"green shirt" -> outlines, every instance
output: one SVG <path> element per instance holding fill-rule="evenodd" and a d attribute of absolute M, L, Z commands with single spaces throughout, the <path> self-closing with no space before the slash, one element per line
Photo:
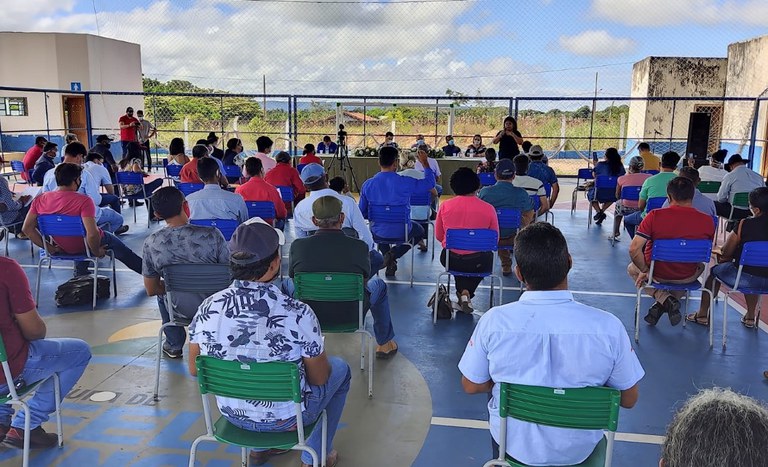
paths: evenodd
<path fill-rule="evenodd" d="M 479 198 L 484 201 L 490 204 L 497 209 L 518 209 L 523 213 L 533 210 L 533 205 L 529 195 L 525 189 L 515 186 L 510 182 L 499 181 L 493 185 L 483 188 L 479 193 Z M 510 229 L 500 229 L 500 238 L 505 238 L 515 234 L 515 229 Z"/>
<path fill-rule="evenodd" d="M 648 178 L 643 183 L 639 196 L 640 199 L 646 201 L 651 198 L 660 197 L 667 197 L 667 186 L 670 181 L 678 175 L 674 172 L 661 172 Z M 646 209 L 642 212 L 642 218 L 647 214 L 647 204 Z"/>

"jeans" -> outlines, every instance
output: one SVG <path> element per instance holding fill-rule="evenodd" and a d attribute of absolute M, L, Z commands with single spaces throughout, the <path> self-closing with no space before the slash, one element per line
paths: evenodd
<path fill-rule="evenodd" d="M 370 266 L 371 270 L 371 276 L 375 275 L 383 266 L 384 261 L 382 255 L 379 251 L 375 250 L 371 250 L 369 253 Z"/>
<path fill-rule="evenodd" d="M 730 289 L 734 286 L 738 270 L 738 265 L 733 262 L 728 262 L 716 265 L 712 268 L 711 273 L 726 284 Z M 743 270 L 739 282 L 739 289 L 748 289 L 768 291 L 768 277 L 763 277 L 751 274 Z"/>
<path fill-rule="evenodd" d="M 100 244 L 108 249 L 113 251 L 116 260 L 120 261 L 125 265 L 136 273 L 141 274 L 142 270 L 142 259 L 137 255 L 118 238 L 114 234 L 107 232 L 103 232 Z M 85 275 L 89 274 L 88 267 L 90 263 L 85 261 L 77 261 L 75 264 L 75 276 Z"/>
<path fill-rule="evenodd" d="M 367 281 L 366 290 L 369 295 L 369 309 L 372 315 L 374 323 L 373 325 L 374 335 L 378 345 L 383 345 L 393 339 L 395 335 L 392 324 L 386 283 L 377 276 L 374 276 Z M 282 291 L 293 298 L 295 288 L 292 279 L 288 278 L 283 281 L 282 286 Z"/>
<path fill-rule="evenodd" d="M 408 243 L 400 244 L 393 247 L 387 243 L 377 243 L 382 254 L 386 254 L 387 252 L 392 251 L 393 259 L 397 260 L 410 250 L 411 246 L 420 242 L 425 238 L 425 230 L 416 222 L 412 223 L 408 238 Z"/>
<path fill-rule="evenodd" d="M 99 208 L 99 216 L 97 222 L 98 227 L 106 231 L 110 232 L 114 232 L 123 226 L 124 219 L 120 213 L 116 212 L 110 208 Z"/>
<path fill-rule="evenodd" d="M 128 152 L 128 145 L 133 141 L 124 141 L 120 140 L 122 152 L 121 158 L 125 158 L 127 156 Z"/>
<path fill-rule="evenodd" d="M 328 360 L 331 368 L 330 376 L 323 386 L 308 385 L 309 392 L 304 394 L 304 409 L 302 416 L 305 425 L 318 421 L 323 410 L 327 411 L 327 453 L 331 452 L 333 448 L 333 441 L 344 407 L 351 380 L 351 373 L 349 365 L 339 357 L 330 356 Z M 267 423 L 260 423 L 250 420 L 245 421 L 232 418 L 227 418 L 232 424 L 242 429 L 261 432 L 289 431 L 295 426 L 295 417 L 288 421 L 282 421 Z M 316 452 L 319 459 L 321 455 L 322 431 L 319 423 L 306 440 L 306 444 Z M 304 451 L 301 457 L 303 463 L 312 464 L 312 457 Z"/>
<path fill-rule="evenodd" d="M 183 326 L 170 326 L 165 328 L 163 332 L 164 332 L 168 346 L 173 350 L 182 350 L 186 341 L 187 333 Z M 157 296 L 158 307 L 163 325 L 164 324 L 170 321 L 170 316 L 166 306 L 165 296 Z"/>
<path fill-rule="evenodd" d="M 642 215 L 643 211 L 637 211 L 624 216 L 624 225 L 631 238 L 633 238 L 637 227 L 641 222 L 643 218 Z"/>
<path fill-rule="evenodd" d="M 91 358 L 90 346 L 84 340 L 68 338 L 42 339 L 30 341 L 27 360 L 20 376 L 28 385 L 57 373 L 60 379 L 60 395 L 62 399 L 67 395 L 81 377 Z M 36 428 L 48 420 L 50 414 L 55 411 L 55 402 L 54 381 L 52 377 L 36 389 L 33 396 L 27 401 L 30 411 L 31 429 Z M 5 404 L 0 406 L 0 424 L 8 426 L 13 412 L 13 406 Z M 23 429 L 24 425 L 24 414 L 21 409 L 15 416 L 11 425 L 16 428 Z M 8 394 L 8 385 L 0 385 L 0 394 Z"/>
<path fill-rule="evenodd" d="M 112 194 L 104 193 L 101 195 L 102 201 L 99 207 L 105 207 L 107 206 L 117 213 L 121 213 L 121 206 L 120 201 L 118 196 Z"/>

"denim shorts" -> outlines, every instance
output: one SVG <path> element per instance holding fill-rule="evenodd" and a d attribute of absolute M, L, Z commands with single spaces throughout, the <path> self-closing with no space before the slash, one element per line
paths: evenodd
<path fill-rule="evenodd" d="M 738 266 L 733 262 L 729 262 L 716 265 L 712 269 L 712 273 L 720 280 L 727 285 L 732 288 L 735 283 L 738 270 Z M 739 281 L 739 289 L 751 289 L 768 291 L 768 277 L 764 277 L 753 275 L 743 271 Z"/>

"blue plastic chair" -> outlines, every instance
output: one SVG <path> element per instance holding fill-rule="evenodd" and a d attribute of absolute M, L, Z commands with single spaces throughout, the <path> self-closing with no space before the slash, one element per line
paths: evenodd
<path fill-rule="evenodd" d="M 496 182 L 495 174 L 491 172 L 484 172 L 478 174 L 479 178 L 481 182 L 482 186 L 490 186 L 495 184 Z"/>
<path fill-rule="evenodd" d="M 646 214 L 656 209 L 661 209 L 666 201 L 667 201 L 667 197 L 652 197 L 647 200 L 646 205 Z"/>
<path fill-rule="evenodd" d="M 146 193 L 143 177 L 142 173 L 119 171 L 116 174 L 117 183 L 120 187 L 120 199 L 131 201 L 136 201 L 143 200 L 146 204 L 148 212 L 147 219 L 147 227 L 149 228 L 151 224 L 152 214 L 150 207 L 150 198 Z M 133 195 L 125 195 L 126 191 L 127 185 L 141 186 L 141 191 Z M 136 212 L 138 207 L 135 204 L 133 208 L 134 220 L 135 224 L 137 221 L 137 214 Z"/>
<path fill-rule="evenodd" d="M 274 226 L 274 220 L 276 217 L 276 210 L 274 204 L 270 201 L 252 201 L 246 200 L 245 202 L 248 212 L 249 218 L 259 217 L 263 220 L 272 219 L 272 223 Z"/>
<path fill-rule="evenodd" d="M 660 173 L 660 171 L 656 170 L 643 170 L 642 173 L 653 175 Z"/>
<path fill-rule="evenodd" d="M 298 164 L 296 167 L 300 175 L 302 171 L 305 166 L 309 164 Z"/>
<path fill-rule="evenodd" d="M 31 177 L 33 170 L 25 171 L 23 163 L 21 160 L 10 160 L 10 165 L 13 172 L 2 174 L 9 177 L 13 176 L 14 179 L 13 184 L 14 185 L 13 189 L 15 190 L 17 185 L 32 185 Z M 25 172 L 27 176 L 27 180 L 21 179 L 18 177 L 23 174 L 24 174 Z"/>
<path fill-rule="evenodd" d="M 0 232 L 5 232 L 4 238 L 5 246 L 5 256 L 9 256 L 9 239 L 11 235 L 10 228 L 20 228 L 23 224 L 23 218 L 21 221 L 8 224 L 5 224 L 2 219 L 2 216 L 0 215 Z M 0 203 L 0 214 L 4 212 L 8 208 L 2 203 Z M 34 257 L 34 245 L 30 240 L 30 252 Z"/>
<path fill-rule="evenodd" d="M 637 289 L 635 312 L 635 343 L 639 342 L 640 311 L 641 297 L 644 287 L 650 287 L 656 289 L 674 291 L 686 291 L 686 315 L 688 310 L 690 291 L 702 290 L 702 300 L 704 292 L 708 294 L 710 302 L 710 310 L 712 310 L 714 299 L 712 291 L 706 288 L 696 279 L 689 283 L 677 284 L 660 283 L 654 280 L 653 275 L 656 261 L 679 263 L 702 263 L 706 265 L 704 273 L 705 278 L 709 268 L 708 264 L 711 257 L 712 241 L 707 239 L 655 239 L 652 244 L 650 269 L 646 283 Z M 713 320 L 709 319 L 709 339 L 710 349 L 713 345 Z M 685 327 L 686 320 L 682 319 Z"/>
<path fill-rule="evenodd" d="M 592 198 L 586 197 L 590 202 L 587 219 L 588 219 L 588 228 L 590 228 L 592 220 L 592 202 L 605 203 L 617 201 L 616 194 L 616 190 L 618 177 L 610 176 L 600 175 L 595 178 L 594 189 L 594 193 Z"/>
<path fill-rule="evenodd" d="M 430 214 L 431 212 L 431 191 L 427 191 L 420 193 L 415 193 L 411 195 L 410 202 L 411 207 L 426 207 L 430 208 Z M 430 219 L 431 215 L 424 219 L 412 219 L 413 221 L 417 221 L 420 223 L 426 223 L 428 227 L 427 236 L 429 235 L 429 228 L 431 225 L 432 237 L 431 241 L 432 245 L 432 260 L 434 260 L 435 254 L 434 222 Z"/>
<path fill-rule="evenodd" d="M 240 167 L 236 165 L 224 165 L 224 176 L 228 178 L 237 179 L 239 180 L 242 176 L 242 171 Z"/>
<path fill-rule="evenodd" d="M 555 219 L 554 212 L 552 212 L 553 207 L 555 206 L 550 206 L 549 210 L 545 213 L 544 214 L 544 221 L 546 222 L 549 215 L 552 218 L 551 223 L 553 226 L 555 223 Z M 552 185 L 548 183 L 543 183 L 543 185 L 545 192 L 546 197 L 549 199 L 551 194 L 552 189 Z"/>
<path fill-rule="evenodd" d="M 726 286 L 725 297 L 723 305 L 723 327 L 722 346 L 725 350 L 727 338 L 726 318 L 729 295 L 734 292 L 739 292 L 743 294 L 768 295 L 768 289 L 755 289 L 739 286 L 744 266 L 764 267 L 768 267 L 768 241 L 752 241 L 743 244 L 736 279 L 733 288 L 716 278 L 717 281 Z M 755 330 L 759 329 L 757 325 L 760 321 L 761 304 L 759 299 L 755 317 Z M 710 312 L 710 324 L 714 315 Z"/>
<path fill-rule="evenodd" d="M 191 219 L 190 223 L 194 225 L 214 227 L 219 230 L 227 241 L 229 241 L 240 223 L 236 220 L 232 219 Z"/>
<path fill-rule="evenodd" d="M 191 194 L 201 190 L 204 188 L 204 184 L 200 183 L 190 183 L 178 183 L 177 188 L 183 193 L 185 197 Z"/>
<path fill-rule="evenodd" d="M 622 201 L 639 201 L 639 194 L 641 190 L 642 186 L 624 186 L 621 190 L 619 200 Z M 616 241 L 615 237 L 611 236 L 611 246 L 614 246 Z"/>
<path fill-rule="evenodd" d="M 593 173 L 591 168 L 581 168 L 583 169 L 578 169 L 576 182 L 576 186 L 572 193 L 572 201 L 571 214 L 573 214 L 576 208 L 577 198 L 577 193 L 580 192 L 586 191 L 587 187 L 585 186 L 585 181 L 594 179 Z M 580 183 L 582 180 L 584 183 Z"/>
<path fill-rule="evenodd" d="M 39 295 L 41 279 L 42 264 L 47 263 L 50 269 L 53 261 L 87 261 L 94 265 L 93 274 L 94 281 L 93 288 L 93 310 L 96 306 L 97 296 L 98 258 L 93 255 L 86 240 L 86 232 L 81 217 L 53 214 L 38 216 L 38 230 L 43 238 L 53 242 L 52 237 L 76 237 L 83 240 L 84 252 L 81 254 L 51 253 L 48 249 L 48 243 L 45 243 L 45 248 L 41 251 L 41 255 L 37 265 L 36 300 L 39 304 Z M 114 253 L 107 249 L 106 254 L 112 261 L 112 280 L 115 298 L 117 295 L 116 272 Z"/>
<path fill-rule="evenodd" d="M 495 230 L 489 229 L 447 229 L 445 250 L 462 250 L 474 252 L 491 252 L 495 253 L 498 249 L 498 234 Z M 498 280 L 499 288 L 499 305 L 501 305 L 501 298 L 502 282 L 501 277 L 493 273 L 493 271 L 473 273 L 461 272 L 450 269 L 450 256 L 449 251 L 446 251 L 446 259 L 445 270 L 438 275 L 436 282 L 435 297 L 440 285 L 440 281 L 443 276 L 448 276 L 448 285 L 447 289 L 450 296 L 450 277 L 456 275 L 467 277 L 491 277 L 490 302 L 490 306 L 493 306 L 494 278 Z M 435 300 L 433 306 L 433 324 L 437 323 L 437 301 Z"/>
<path fill-rule="evenodd" d="M 509 229 L 520 230 L 522 219 L 522 213 L 520 209 L 505 208 L 500 209 L 496 209 L 496 212 L 500 229 Z M 498 245 L 498 250 L 509 250 L 511 254 L 514 249 L 513 245 Z M 523 290 L 523 284 L 520 282 L 519 287 L 521 294 Z M 514 265 L 514 257 L 512 254 L 512 260 Z M 499 292 L 503 294 L 503 287 Z"/>
<path fill-rule="evenodd" d="M 291 207 L 290 213 L 292 216 L 295 208 L 295 198 L 293 188 L 289 186 L 276 186 L 280 193 L 282 201 L 285 203 L 290 203 Z"/>
<path fill-rule="evenodd" d="M 414 249 L 409 240 L 409 234 L 411 229 L 410 206 L 406 205 L 377 205 L 371 204 L 368 207 L 367 219 L 368 218 L 375 243 L 395 245 L 402 245 L 406 244 L 411 246 L 410 250 L 411 254 L 411 264 L 410 285 L 413 286 L 414 258 Z M 402 225 L 404 236 L 396 238 L 383 238 L 379 237 L 375 234 L 374 227 L 376 223 Z"/>
<path fill-rule="evenodd" d="M 182 165 L 176 164 L 168 164 L 165 168 L 166 174 L 166 178 L 167 178 L 173 181 L 178 181 L 180 177 L 180 173 L 183 167 Z"/>

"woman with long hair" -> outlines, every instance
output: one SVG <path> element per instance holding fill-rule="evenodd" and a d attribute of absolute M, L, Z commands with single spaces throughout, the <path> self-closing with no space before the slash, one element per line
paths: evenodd
<path fill-rule="evenodd" d="M 604 160 L 597 163 L 593 169 L 593 177 L 601 176 L 620 177 L 626 173 L 622 159 L 617 149 L 610 147 L 605 150 Z M 591 201 L 592 206 L 596 213 L 593 218 L 598 226 L 607 218 L 606 210 L 614 203 L 611 202 L 600 203 L 596 201 Z M 595 195 L 595 188 L 591 187 L 588 191 L 588 199 L 592 200 Z"/>
<path fill-rule="evenodd" d="M 512 159 L 521 152 L 518 145 L 521 145 L 524 141 L 522 136 L 517 127 L 517 122 L 515 118 L 511 116 L 506 116 L 503 122 L 503 129 L 497 133 L 493 140 L 493 144 L 499 144 L 498 156 L 500 160 L 505 158 Z"/>
<path fill-rule="evenodd" d="M 183 139 L 178 137 L 172 139 L 169 145 L 169 152 L 168 163 L 176 165 L 184 165 L 190 161 L 189 157 L 185 153 L 185 148 Z"/>

